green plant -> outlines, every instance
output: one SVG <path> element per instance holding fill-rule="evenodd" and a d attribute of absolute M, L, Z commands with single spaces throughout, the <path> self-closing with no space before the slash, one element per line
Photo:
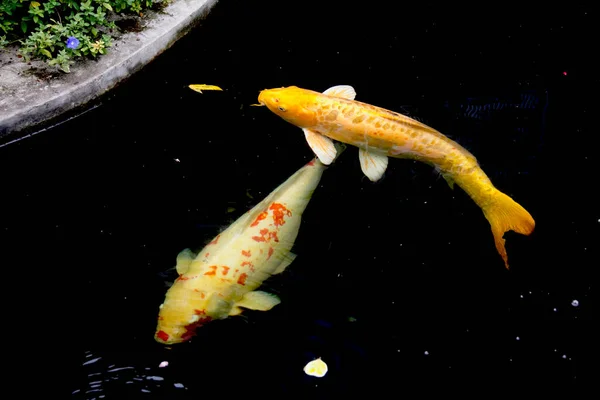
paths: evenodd
<path fill-rule="evenodd" d="M 26 61 L 33 59 L 42 59 L 52 66 L 56 66 L 65 72 L 69 72 L 74 60 L 81 57 L 96 57 L 106 53 L 112 42 L 116 28 L 115 24 L 108 18 L 111 13 L 136 13 L 141 14 L 142 10 L 152 7 L 154 3 L 165 3 L 173 0 L 90 0 L 84 1 L 64 0 L 31 1 L 23 0 L 0 0 L 0 49 L 14 43 L 19 43 L 18 53 Z"/>

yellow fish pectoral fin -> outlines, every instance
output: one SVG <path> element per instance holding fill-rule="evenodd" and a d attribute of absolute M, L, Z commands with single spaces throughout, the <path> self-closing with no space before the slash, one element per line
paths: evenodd
<path fill-rule="evenodd" d="M 338 85 L 329 88 L 323 92 L 323 94 L 331 96 L 354 100 L 356 93 L 353 87 L 348 85 Z"/>
<path fill-rule="evenodd" d="M 310 147 L 319 159 L 319 161 L 325 165 L 330 165 L 336 157 L 337 151 L 333 142 L 330 138 L 308 129 L 304 128 L 303 130 L 305 134 L 306 139 Z"/>
<path fill-rule="evenodd" d="M 246 293 L 240 301 L 236 303 L 234 308 L 238 308 L 241 307 L 253 310 L 263 311 L 267 311 L 278 305 L 281 301 L 276 295 L 261 291 L 251 291 L 253 292 Z"/>
<path fill-rule="evenodd" d="M 196 254 L 192 252 L 188 247 L 179 253 L 176 258 L 177 262 L 175 267 L 179 275 L 183 275 L 188 271 L 192 261 L 196 258 Z"/>
<path fill-rule="evenodd" d="M 277 269 L 273 272 L 273 276 L 274 275 L 281 273 L 295 260 L 296 256 L 296 254 L 289 252 L 283 257 L 281 264 L 276 268 Z"/>
<path fill-rule="evenodd" d="M 369 152 L 361 148 L 359 150 L 359 155 L 360 165 L 363 172 L 370 180 L 374 182 L 379 180 L 383 175 L 387 167 L 388 163 L 388 158 L 386 155 Z"/>
<path fill-rule="evenodd" d="M 219 87 L 214 85 L 198 84 L 192 84 L 188 86 L 190 87 L 189 88 L 202 94 L 202 90 L 209 90 L 220 91 L 224 90 Z"/>

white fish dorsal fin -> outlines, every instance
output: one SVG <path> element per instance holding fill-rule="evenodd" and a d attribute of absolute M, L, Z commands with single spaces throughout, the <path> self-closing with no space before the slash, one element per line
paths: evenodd
<path fill-rule="evenodd" d="M 188 247 L 180 252 L 177 256 L 176 261 L 177 259 L 176 268 L 178 275 L 183 275 L 188 271 L 192 261 L 196 258 L 196 254 L 194 254 Z"/>
<path fill-rule="evenodd" d="M 241 307 L 253 310 L 263 311 L 267 311 L 269 310 L 281 302 L 281 300 L 275 295 L 266 292 L 260 291 L 251 291 L 253 292 L 246 293 L 240 301 L 235 304 L 236 307 Z"/>
<path fill-rule="evenodd" d="M 338 85 L 329 88 L 322 93 L 324 94 L 347 99 L 354 100 L 356 93 L 353 87 L 348 85 Z"/>
<path fill-rule="evenodd" d="M 273 273 L 273 275 L 275 275 L 281 273 L 295 260 L 296 256 L 296 254 L 289 252 L 284 256 L 282 261 L 280 265 L 279 265 Z"/>
<path fill-rule="evenodd" d="M 332 140 L 325 136 L 311 130 L 303 128 L 307 142 L 315 154 L 319 159 L 319 161 L 325 165 L 330 165 L 336 157 L 337 151 Z"/>
<path fill-rule="evenodd" d="M 361 148 L 359 150 L 359 155 L 360 165 L 363 172 L 370 180 L 374 182 L 379 180 L 383 175 L 387 167 L 388 163 L 388 157 L 385 155 L 369 152 Z"/>

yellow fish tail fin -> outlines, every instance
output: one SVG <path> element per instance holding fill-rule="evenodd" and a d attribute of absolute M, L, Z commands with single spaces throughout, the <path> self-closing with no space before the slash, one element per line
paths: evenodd
<path fill-rule="evenodd" d="M 535 227 L 535 221 L 528 211 L 510 197 L 502 192 L 497 191 L 494 200 L 483 208 L 484 215 L 490 224 L 497 250 L 503 259 L 507 270 L 509 267 L 508 262 L 508 258 L 505 245 L 504 233 L 511 230 L 524 235 L 530 235 L 533 231 Z"/>

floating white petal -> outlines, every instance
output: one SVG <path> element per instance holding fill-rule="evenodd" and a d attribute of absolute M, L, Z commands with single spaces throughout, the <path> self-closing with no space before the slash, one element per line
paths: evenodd
<path fill-rule="evenodd" d="M 308 375 L 318 377 L 322 377 L 328 372 L 328 368 L 325 362 L 320 359 L 320 357 L 310 362 L 304 367 L 304 372 Z"/>

